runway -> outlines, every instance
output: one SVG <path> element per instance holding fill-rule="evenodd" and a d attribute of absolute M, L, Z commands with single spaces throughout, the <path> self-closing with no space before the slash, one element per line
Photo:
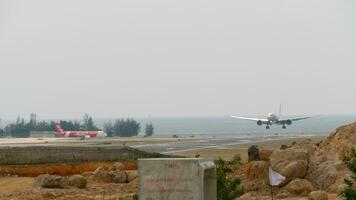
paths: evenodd
<path fill-rule="evenodd" d="M 240 144 L 251 143 L 251 144 L 256 143 L 272 140 L 284 139 L 290 137 L 284 136 L 267 136 L 259 137 L 255 137 L 237 138 L 229 138 L 207 139 L 190 141 L 188 140 L 185 141 L 171 142 L 155 144 L 151 144 L 135 145 L 130 147 L 149 152 L 163 153 L 164 154 L 179 152 L 195 150 L 199 149 L 214 148 L 223 146 L 228 145 Z"/>

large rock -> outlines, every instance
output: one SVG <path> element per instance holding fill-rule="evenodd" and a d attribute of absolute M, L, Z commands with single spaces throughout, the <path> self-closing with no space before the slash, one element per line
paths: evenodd
<path fill-rule="evenodd" d="M 68 178 L 68 185 L 73 187 L 80 188 L 86 188 L 87 182 L 87 180 L 81 175 L 73 175 Z"/>
<path fill-rule="evenodd" d="M 285 187 L 287 191 L 294 194 L 298 194 L 307 195 L 312 191 L 314 190 L 313 184 L 308 181 L 309 180 L 301 179 L 297 178 L 288 183 Z"/>
<path fill-rule="evenodd" d="M 268 177 L 268 163 L 265 161 L 252 161 L 250 166 L 247 168 L 246 173 L 247 176 L 246 176 L 248 180 L 261 179 L 267 179 Z"/>
<path fill-rule="evenodd" d="M 126 183 L 127 181 L 127 175 L 125 171 L 109 171 L 108 173 L 111 178 L 111 182 L 116 183 Z"/>
<path fill-rule="evenodd" d="M 63 188 L 66 186 L 64 178 L 62 176 L 54 175 L 44 174 L 39 176 L 38 176 L 35 181 L 34 184 L 35 187 L 48 188 Z"/>
<path fill-rule="evenodd" d="M 347 178 L 351 177 L 351 173 L 350 172 L 341 160 L 329 160 L 324 162 L 315 164 L 315 165 L 312 164 L 308 171 L 308 176 L 307 174 L 306 179 L 313 183 L 313 185 L 317 187 L 319 189 L 325 190 L 331 192 L 336 192 L 338 191 L 338 187 L 339 185 L 344 183 L 344 179 Z"/>
<path fill-rule="evenodd" d="M 309 200 L 328 200 L 328 194 L 326 192 L 322 191 L 314 191 L 310 193 L 309 196 Z"/>
<path fill-rule="evenodd" d="M 264 190 L 268 190 L 268 163 L 265 161 L 253 161 L 249 163 L 248 164 L 246 168 L 246 176 L 244 180 L 242 181 L 241 185 L 242 189 L 246 192 L 251 191 L 255 191 L 260 190 L 258 191 Z"/>
<path fill-rule="evenodd" d="M 269 161 L 269 158 L 273 152 L 273 150 L 260 149 L 259 152 L 259 154 L 260 160 Z"/>
<path fill-rule="evenodd" d="M 79 188 L 85 188 L 87 183 L 87 180 L 81 175 L 75 175 L 68 177 L 64 177 L 56 175 L 54 175 L 44 174 L 37 177 L 34 183 L 35 188 L 36 187 L 47 188 L 68 188 L 72 187 Z"/>
<path fill-rule="evenodd" d="M 297 178 L 303 178 L 306 176 L 307 172 L 308 166 L 310 159 L 309 153 L 306 150 L 300 149 L 289 148 L 285 150 L 278 150 L 274 151 L 270 157 L 270 162 L 273 170 L 281 174 L 286 177 L 286 179 L 281 185 L 287 183 L 291 180 Z"/>
<path fill-rule="evenodd" d="M 267 196 L 262 196 L 261 194 L 250 192 L 251 193 L 246 193 L 238 198 L 234 199 L 237 200 L 270 200 L 271 198 L 270 196 L 266 195 Z"/>
<path fill-rule="evenodd" d="M 255 145 L 253 145 L 249 147 L 248 150 L 248 161 L 256 161 L 260 160 L 259 153 L 259 148 Z"/>
<path fill-rule="evenodd" d="M 127 177 L 127 182 L 131 182 L 132 181 L 138 177 L 138 172 L 135 170 L 128 170 L 130 171 L 126 171 Z"/>
<path fill-rule="evenodd" d="M 113 171 L 99 170 L 95 175 L 95 176 L 98 181 L 110 183 L 127 183 L 128 181 L 128 176 L 126 172 L 124 171 Z M 132 178 L 131 176 L 130 178 Z"/>
<path fill-rule="evenodd" d="M 317 155 L 322 155 L 320 154 L 327 156 L 328 160 L 332 160 L 341 159 L 343 155 L 351 155 L 351 149 L 356 143 L 356 122 L 349 125 L 339 127 L 326 139 L 321 142 L 316 152 Z"/>
<path fill-rule="evenodd" d="M 297 142 L 296 142 L 289 148 L 296 149 L 303 149 L 307 151 L 310 157 L 311 156 L 312 156 L 317 148 L 317 145 L 313 143 L 311 139 L 305 139 L 305 140 Z"/>

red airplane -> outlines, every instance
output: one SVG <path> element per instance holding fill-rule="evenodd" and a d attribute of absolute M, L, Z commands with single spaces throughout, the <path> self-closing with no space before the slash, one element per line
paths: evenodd
<path fill-rule="evenodd" d="M 96 137 L 105 137 L 108 135 L 103 131 L 64 131 L 61 126 L 60 123 L 56 123 L 56 131 L 55 136 L 58 137 L 85 137 L 89 138 Z"/>

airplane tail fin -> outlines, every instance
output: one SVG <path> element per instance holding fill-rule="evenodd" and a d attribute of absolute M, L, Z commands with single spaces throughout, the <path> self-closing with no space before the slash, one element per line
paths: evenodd
<path fill-rule="evenodd" d="M 61 123 L 56 123 L 56 131 L 55 136 L 58 136 L 56 137 L 60 136 L 64 136 L 65 132 L 64 134 L 64 128 L 63 130 L 60 124 Z"/>

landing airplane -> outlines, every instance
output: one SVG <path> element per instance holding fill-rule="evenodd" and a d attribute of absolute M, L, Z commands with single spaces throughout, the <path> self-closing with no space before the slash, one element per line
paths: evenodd
<path fill-rule="evenodd" d="M 105 137 L 108 135 L 103 131 L 64 131 L 61 126 L 60 123 L 56 123 L 56 131 L 55 136 L 58 137 L 84 137 L 88 138 L 97 137 Z"/>
<path fill-rule="evenodd" d="M 274 124 L 278 125 L 282 125 L 282 129 L 286 129 L 286 125 L 290 125 L 293 123 L 291 122 L 307 119 L 311 117 L 306 117 L 287 119 L 281 119 L 281 104 L 280 106 L 279 113 L 278 117 L 275 113 L 268 113 L 268 114 L 267 118 L 253 118 L 234 116 L 230 116 L 234 118 L 247 120 L 256 121 L 258 126 L 266 125 L 266 129 L 268 129 Z"/>

